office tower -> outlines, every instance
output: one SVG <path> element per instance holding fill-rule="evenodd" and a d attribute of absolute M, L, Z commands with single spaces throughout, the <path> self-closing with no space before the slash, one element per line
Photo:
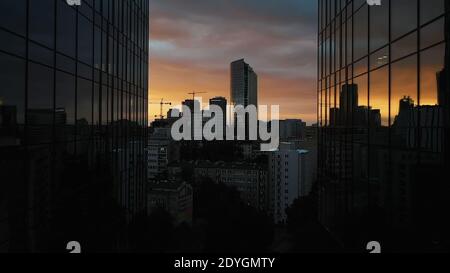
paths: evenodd
<path fill-rule="evenodd" d="M 338 108 L 330 108 L 329 118 L 329 122 L 330 126 L 331 126 L 335 127 L 340 125 L 340 109 Z"/>
<path fill-rule="evenodd" d="M 200 108 L 200 104 L 199 101 L 195 100 L 191 100 L 189 99 L 184 101 L 183 100 L 182 105 L 187 107 L 190 111 L 192 116 L 193 112 L 194 114 L 195 109 L 199 109 Z"/>
<path fill-rule="evenodd" d="M 241 59 L 231 63 L 231 103 L 233 106 L 240 105 L 246 107 L 250 105 L 258 106 L 258 78 L 252 67 L 243 60 L 245 59 Z"/>
<path fill-rule="evenodd" d="M 145 208 L 146 157 L 144 153 L 147 141 L 148 44 L 149 28 L 148 0 L 106 1 L 81 1 L 81 7 L 70 6 L 65 0 L 46 0 L 38 1 L 16 0 L 5 0 L 0 3 L 0 97 L 4 106 L 14 110 L 15 119 L 11 118 L 13 110 L 6 110 L 7 115 L 2 114 L 7 130 L 0 129 L 0 140 L 6 136 L 14 141 L 0 141 L 0 227 L 0 250 L 25 252 L 64 251 L 65 245 L 76 236 L 81 241 L 89 241 L 84 250 L 113 251 L 122 245 L 115 241 L 121 232 L 118 228 L 122 218 L 129 219 Z M 105 221 L 104 215 L 110 215 L 113 220 Z M 116 211 L 124 210 L 124 217 Z"/>
<path fill-rule="evenodd" d="M 225 124 L 226 124 L 227 118 L 227 102 L 226 98 L 222 97 L 215 97 L 211 99 L 210 98 L 209 104 L 212 105 L 218 106 L 222 111 L 223 115 L 222 118 Z"/>
<path fill-rule="evenodd" d="M 286 223 L 287 219 L 286 209 L 292 205 L 296 199 L 310 195 L 312 184 L 313 174 L 311 158 L 309 156 L 309 151 L 296 149 L 294 144 L 290 143 L 281 143 L 279 150 L 270 152 L 269 157 L 269 167 L 270 199 L 271 201 L 270 212 L 276 224 Z"/>
<path fill-rule="evenodd" d="M 191 121 L 190 125 L 191 127 L 191 131 L 190 140 L 202 140 L 203 132 L 202 128 L 203 118 L 203 113 L 201 109 L 203 107 L 202 106 L 200 102 L 201 101 L 188 99 L 182 102 L 182 105 L 187 107 L 189 109 L 190 113 Z M 187 114 L 185 113 L 181 113 L 185 115 Z"/>
<path fill-rule="evenodd" d="M 230 88 L 231 106 L 235 107 L 239 105 L 245 107 L 252 105 L 258 108 L 258 77 L 251 66 L 244 61 L 244 59 L 233 61 L 230 66 Z M 245 120 L 245 127 L 246 141 L 249 137 L 249 124 L 250 120 L 247 114 Z M 236 117 L 233 117 L 235 124 L 237 122 Z M 239 127 L 239 124 L 235 125 Z"/>
<path fill-rule="evenodd" d="M 344 125 L 351 125 L 354 120 L 354 116 L 357 114 L 358 108 L 358 86 L 355 84 L 343 84 L 340 95 L 340 116 Z"/>
<path fill-rule="evenodd" d="M 284 141 L 295 140 L 301 140 L 305 138 L 306 136 L 305 132 L 306 128 L 306 123 L 301 120 L 295 119 L 288 119 L 286 120 L 280 120 L 280 140 Z"/>
<path fill-rule="evenodd" d="M 355 110 L 358 106 L 358 86 L 355 84 L 344 84 L 341 91 L 340 96 L 340 109 L 344 111 L 345 112 L 351 112 Z"/>
<path fill-rule="evenodd" d="M 209 104 L 212 105 L 218 106 L 222 111 L 222 115 L 217 117 L 217 118 L 222 119 L 223 125 L 223 132 L 225 136 L 226 130 L 227 120 L 228 116 L 227 109 L 227 102 L 226 98 L 222 97 L 215 97 L 211 99 L 210 98 Z"/>
<path fill-rule="evenodd" d="M 318 137 L 318 199 L 320 221 L 341 243 L 346 249 L 363 251 L 368 239 L 376 237 L 385 242 L 385 251 L 403 251 L 441 250 L 448 242 L 448 235 L 444 229 L 449 227 L 448 220 L 443 216 L 448 208 L 449 188 L 446 183 L 445 164 L 444 159 L 447 153 L 443 148 L 448 142 L 448 113 L 442 114 L 448 103 L 448 40 L 449 36 L 448 1 L 407 1 L 399 0 L 383 2 L 381 6 L 370 6 L 364 1 L 332 1 L 320 0 L 319 4 Z M 409 242 L 408 238 L 416 238 L 414 243 Z"/>

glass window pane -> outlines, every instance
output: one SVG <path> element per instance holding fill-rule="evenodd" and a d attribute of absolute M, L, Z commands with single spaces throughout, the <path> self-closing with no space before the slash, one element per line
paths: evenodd
<path fill-rule="evenodd" d="M 392 9 L 391 13 L 392 23 L 391 27 L 392 31 L 392 38 L 395 39 L 417 28 L 417 0 L 395 0 L 391 1 L 391 5 Z"/>
<path fill-rule="evenodd" d="M 0 43 L 0 50 L 6 51 L 6 52 L 25 57 L 26 53 L 26 46 L 25 39 L 9 32 L 0 29 L 0 41 L 9 41 L 6 43 Z"/>
<path fill-rule="evenodd" d="M 368 126 L 368 78 L 366 73 L 365 75 L 358 77 L 354 79 L 354 83 L 357 89 L 356 99 L 357 103 L 356 107 L 353 111 L 353 121 L 354 127 L 359 128 L 357 127 L 364 128 Z M 360 140 L 365 141 L 365 139 L 363 138 Z"/>
<path fill-rule="evenodd" d="M 78 77 L 77 96 L 77 139 L 86 139 L 90 138 L 91 134 L 92 116 L 92 82 L 79 78 Z"/>
<path fill-rule="evenodd" d="M 381 6 L 374 6 L 369 8 L 370 16 L 370 46 L 371 52 L 380 48 L 386 45 L 389 41 L 389 0 L 384 0 Z"/>
<path fill-rule="evenodd" d="M 78 43 L 78 56 L 80 61 L 82 61 L 87 64 L 92 65 L 93 55 L 93 24 L 84 17 L 79 15 L 78 20 L 79 20 L 78 25 L 79 29 L 84 30 L 79 32 Z"/>
<path fill-rule="evenodd" d="M 370 107 L 371 105 L 370 122 L 371 126 L 375 127 L 384 126 L 388 126 L 389 114 L 389 94 L 388 67 L 386 66 L 371 72 L 370 77 Z"/>
<path fill-rule="evenodd" d="M 444 29 L 445 23 L 445 18 L 442 18 L 424 27 L 420 30 L 421 32 L 421 47 L 422 49 L 444 41 L 445 39 L 445 27 Z"/>
<path fill-rule="evenodd" d="M 32 42 L 29 42 L 29 56 L 30 60 L 49 66 L 53 66 L 54 52 L 55 51 L 48 50 L 48 49 L 37 44 Z"/>
<path fill-rule="evenodd" d="M 54 26 L 55 22 L 54 13 L 54 8 L 55 0 L 40 0 L 38 1 L 29 1 L 30 9 L 29 19 L 29 23 L 30 39 L 40 43 L 52 49 L 54 45 Z"/>
<path fill-rule="evenodd" d="M 421 16 L 421 24 L 427 23 L 428 22 L 443 14 L 444 14 L 445 8 L 445 1 L 447 0 L 420 0 Z"/>
<path fill-rule="evenodd" d="M 29 63 L 28 94 L 27 123 L 28 127 L 27 134 L 28 144 L 34 144 L 51 143 L 53 136 L 53 120 L 54 116 L 53 99 L 53 94 L 54 90 L 53 85 L 53 70 L 39 64 Z"/>
<path fill-rule="evenodd" d="M 441 44 L 425 51 L 421 53 L 421 80 L 420 84 L 421 88 L 420 93 L 420 105 L 438 105 L 438 78 L 444 67 L 445 44 Z"/>
<path fill-rule="evenodd" d="M 384 65 L 387 65 L 389 61 L 389 56 L 388 58 L 389 52 L 389 48 L 387 47 L 385 47 L 371 54 L 370 61 L 370 69 L 372 70 Z"/>
<path fill-rule="evenodd" d="M 393 128 L 392 133 L 396 146 L 407 147 L 413 147 L 414 138 L 412 130 L 417 127 L 417 121 L 414 115 L 414 110 L 418 100 L 417 93 L 417 56 L 414 55 L 401 61 L 397 62 L 392 65 L 392 75 L 391 98 L 391 111 L 390 113 L 392 126 Z"/>
<path fill-rule="evenodd" d="M 22 19 L 26 17 L 26 4 L 27 0 L 2 0 L 0 3 L 0 26 L 12 31 L 16 33 L 21 35 L 25 35 L 26 29 L 26 21 Z"/>
<path fill-rule="evenodd" d="M 77 119 L 78 121 L 82 120 L 88 124 L 92 124 L 92 82 L 79 78 L 78 77 L 77 99 Z"/>
<path fill-rule="evenodd" d="M 15 116 L 14 118 L 18 124 L 24 124 L 24 116 L 25 94 L 25 81 L 24 77 L 25 73 L 25 61 L 21 59 L 5 54 L 0 52 L 0 106 L 9 106 L 14 108 Z"/>
<path fill-rule="evenodd" d="M 399 40 L 392 44 L 392 60 L 394 61 L 398 59 L 413 53 L 417 51 L 417 32 L 415 32 Z"/>
<path fill-rule="evenodd" d="M 75 77 L 69 74 L 57 71 L 56 76 L 56 106 L 55 104 L 57 110 L 64 111 L 66 115 L 66 124 L 74 125 L 75 119 Z"/>
<path fill-rule="evenodd" d="M 419 124 L 421 129 L 420 140 L 420 147 L 422 151 L 438 153 L 443 152 L 443 144 L 444 138 L 443 134 L 444 122 L 444 113 L 442 105 L 445 99 L 445 86 L 444 73 L 445 45 L 441 44 L 425 51 L 421 53 L 421 60 L 420 107 L 420 119 Z"/>
<path fill-rule="evenodd" d="M 56 140 L 59 142 L 73 142 L 75 134 L 74 135 L 75 113 L 75 79 L 72 75 L 65 73 L 57 71 L 56 75 L 55 114 L 55 126 Z"/>
<path fill-rule="evenodd" d="M 29 75 L 28 82 L 29 86 L 28 95 L 28 109 L 53 109 L 53 70 L 45 66 L 33 63 L 29 63 Z"/>
<path fill-rule="evenodd" d="M 68 5 L 64 4 L 62 1 L 58 1 L 57 8 L 57 50 L 62 53 L 75 58 L 76 40 L 76 14 L 75 10 Z"/>

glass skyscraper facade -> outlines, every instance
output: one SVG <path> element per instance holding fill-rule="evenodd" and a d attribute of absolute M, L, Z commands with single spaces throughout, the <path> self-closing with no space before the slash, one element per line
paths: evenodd
<path fill-rule="evenodd" d="M 1 0 L 0 5 L 0 252 L 17 251 L 65 251 L 65 244 L 70 240 L 88 241 L 86 248 L 94 250 L 113 250 L 120 247 L 120 226 L 125 226 L 131 217 L 145 208 L 146 157 L 145 153 L 148 118 L 149 0 L 82 0 L 80 6 L 71 6 L 64 0 Z"/>
<path fill-rule="evenodd" d="M 437 251 L 448 248 L 449 167 L 449 101 L 450 95 L 449 2 L 444 0 L 382 0 L 380 6 L 371 6 L 364 0 L 319 0 L 318 106 L 319 142 L 318 192 L 320 221 L 345 248 L 364 251 L 368 241 L 380 241 L 386 250 L 424 250 Z"/>
<path fill-rule="evenodd" d="M 244 61 L 244 59 L 233 61 L 230 66 L 230 88 L 231 104 L 234 106 L 241 105 L 245 107 L 251 105 L 258 106 L 258 78 L 252 67 Z"/>
<path fill-rule="evenodd" d="M 246 63 L 244 59 L 240 59 L 235 61 L 230 64 L 230 103 L 232 107 L 242 106 L 246 108 L 250 106 L 258 107 L 258 76 L 251 66 Z M 241 128 L 245 128 L 245 139 L 248 140 L 251 134 L 250 129 L 249 123 L 251 122 L 250 118 L 247 113 L 244 121 L 239 121 L 236 114 L 233 118 L 232 116 L 233 121 L 236 126 L 241 126 Z M 246 124 L 238 124 L 242 122 Z"/>

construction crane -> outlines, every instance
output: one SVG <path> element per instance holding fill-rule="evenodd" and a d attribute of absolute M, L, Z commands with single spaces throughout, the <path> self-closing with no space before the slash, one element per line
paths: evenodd
<path fill-rule="evenodd" d="M 165 102 L 163 97 L 160 102 L 151 102 L 148 104 L 159 104 L 160 106 L 160 116 L 159 114 L 160 119 L 163 119 L 164 117 L 163 113 L 163 109 L 164 105 L 172 105 L 172 103 L 170 102 Z"/>
<path fill-rule="evenodd" d="M 187 93 L 193 96 L 193 100 L 195 100 L 196 93 L 197 94 L 205 94 L 208 92 L 196 92 L 194 91 L 190 93 Z"/>

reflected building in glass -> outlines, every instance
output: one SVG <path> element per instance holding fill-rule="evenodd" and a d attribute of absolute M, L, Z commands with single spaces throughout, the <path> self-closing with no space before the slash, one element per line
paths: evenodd
<path fill-rule="evenodd" d="M 319 130 L 319 165 L 318 188 L 320 221 L 338 240 L 346 249 L 365 251 L 366 242 L 377 240 L 381 242 L 385 250 L 432 251 L 448 250 L 449 234 L 448 212 L 450 195 L 448 179 L 449 175 L 449 74 L 449 2 L 442 0 L 383 0 L 381 6 L 369 6 L 365 0 L 319 0 L 318 110 Z"/>
<path fill-rule="evenodd" d="M 83 0 L 80 7 L 69 6 L 65 0 L 1 0 L 0 5 L 0 252 L 17 251 L 66 251 L 65 246 L 69 240 L 80 240 L 86 250 L 118 250 L 125 244 L 123 228 L 131 217 L 145 208 L 145 192 L 146 170 L 144 148 L 146 147 L 148 73 L 149 0 Z"/>

